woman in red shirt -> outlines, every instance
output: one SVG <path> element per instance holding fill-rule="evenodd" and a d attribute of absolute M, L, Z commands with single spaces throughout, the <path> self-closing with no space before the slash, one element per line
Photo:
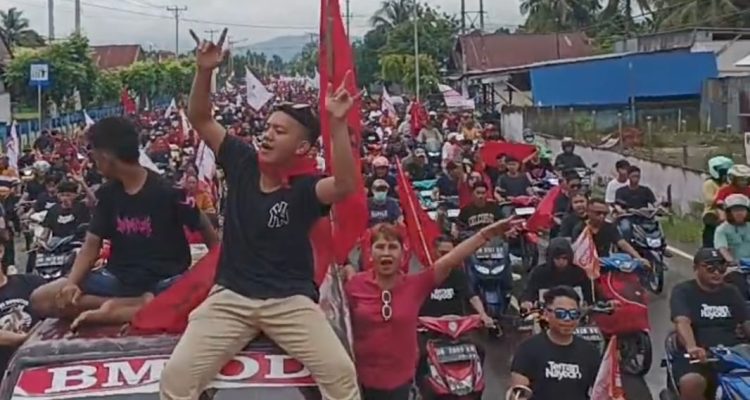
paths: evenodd
<path fill-rule="evenodd" d="M 372 269 L 354 275 L 345 285 L 345 291 L 350 305 L 353 333 L 353 343 L 358 376 L 362 388 L 363 400 L 408 400 L 409 390 L 415 374 L 418 358 L 417 328 L 419 311 L 429 294 L 447 278 L 453 268 L 461 266 L 465 259 L 491 238 L 511 231 L 513 225 L 510 220 L 501 220 L 483 229 L 457 246 L 449 253 L 438 259 L 432 267 L 411 275 L 404 274 L 400 268 L 403 255 L 403 240 L 399 229 L 389 224 L 380 224 L 373 227 L 371 254 Z"/>

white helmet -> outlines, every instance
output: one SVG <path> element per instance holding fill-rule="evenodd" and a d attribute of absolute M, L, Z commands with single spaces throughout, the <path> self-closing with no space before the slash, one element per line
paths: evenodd
<path fill-rule="evenodd" d="M 741 164 L 735 164 L 728 170 L 727 175 L 730 180 L 735 178 L 739 178 L 750 179 L 750 169 L 747 165 Z"/>
<path fill-rule="evenodd" d="M 734 194 L 727 196 L 724 202 L 725 209 L 729 210 L 730 209 L 736 207 L 743 207 L 750 210 L 750 199 L 746 195 L 737 193 L 739 194 Z"/>
<path fill-rule="evenodd" d="M 33 168 L 40 174 L 45 174 L 51 167 L 51 166 L 48 161 L 40 160 L 35 162 L 34 161 Z"/>

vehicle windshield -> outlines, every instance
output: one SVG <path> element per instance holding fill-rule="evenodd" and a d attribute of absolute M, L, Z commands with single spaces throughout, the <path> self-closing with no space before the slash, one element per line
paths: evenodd
<path fill-rule="evenodd" d="M 318 391 L 313 387 L 277 387 L 273 388 L 252 388 L 232 389 L 208 390 L 201 396 L 199 400 L 315 400 L 321 399 Z M 159 400 L 159 393 L 147 394 L 140 394 L 126 394 L 97 396 L 95 395 L 82 397 L 82 399 L 91 400 Z"/>

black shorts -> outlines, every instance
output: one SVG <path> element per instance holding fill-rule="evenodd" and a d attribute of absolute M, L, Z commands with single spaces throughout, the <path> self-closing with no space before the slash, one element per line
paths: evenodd
<path fill-rule="evenodd" d="M 718 387 L 718 375 L 713 366 L 713 364 L 698 363 L 694 364 L 690 364 L 689 360 L 681 355 L 672 358 L 672 377 L 679 390 L 679 382 L 682 377 L 690 373 L 697 373 L 704 377 L 707 383 L 705 398 L 710 399 L 715 398 L 715 394 Z"/>

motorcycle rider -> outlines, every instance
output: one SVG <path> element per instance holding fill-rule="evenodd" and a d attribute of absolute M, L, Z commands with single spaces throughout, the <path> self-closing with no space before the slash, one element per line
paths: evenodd
<path fill-rule="evenodd" d="M 474 183 L 472 187 L 472 198 L 470 204 L 461 208 L 458 216 L 457 227 L 459 232 L 476 232 L 502 218 L 502 211 L 500 206 L 496 202 L 487 202 L 487 196 L 489 188 L 485 182 L 480 180 Z"/>
<path fill-rule="evenodd" d="M 746 196 L 742 194 L 732 194 L 727 197 L 724 203 L 725 213 L 725 221 L 720 224 L 716 229 L 714 239 L 715 248 L 722 254 L 722 256 L 728 263 L 735 264 L 741 260 L 750 258 L 750 223 L 748 223 L 748 213 L 750 209 L 750 199 Z M 732 272 L 727 275 L 726 280 L 736 285 L 745 298 L 750 299 L 750 289 L 744 275 L 737 272 Z"/>
<path fill-rule="evenodd" d="M 397 180 L 393 175 L 389 173 L 390 163 L 386 157 L 382 156 L 377 156 L 372 163 L 373 171 L 371 175 L 367 177 L 365 184 L 368 189 L 372 188 L 375 180 L 380 179 L 384 180 L 389 184 L 388 197 L 397 198 L 396 185 L 397 187 Z M 368 195 L 372 196 L 372 191 L 369 191 Z"/>
<path fill-rule="evenodd" d="M 432 111 L 429 119 L 419 133 L 416 139 L 419 143 L 422 143 L 427 150 L 431 152 L 440 152 L 443 141 L 443 136 L 440 131 L 436 126 L 436 120 L 437 116 Z"/>
<path fill-rule="evenodd" d="M 630 164 L 627 160 L 623 159 L 617 161 L 615 165 L 616 173 L 616 177 L 608 182 L 605 192 L 605 200 L 610 207 L 614 207 L 616 200 L 616 193 L 619 189 L 628 185 L 628 179 Z"/>
<path fill-rule="evenodd" d="M 630 210 L 637 210 L 654 206 L 657 201 L 653 192 L 648 186 L 640 185 L 641 171 L 639 167 L 632 165 L 628 168 L 628 184 L 618 189 L 615 195 L 615 208 L 618 214 L 625 213 Z M 631 217 L 625 216 L 618 219 L 618 223 L 620 231 L 625 238 L 630 238 L 632 223 Z"/>
<path fill-rule="evenodd" d="M 42 225 L 45 229 L 42 237 L 45 242 L 51 238 L 60 238 L 72 235 L 80 224 L 88 223 L 90 217 L 90 213 L 86 206 L 76 200 L 78 193 L 78 185 L 74 182 L 64 181 L 57 185 L 57 196 L 58 202 L 48 210 Z"/>
<path fill-rule="evenodd" d="M 610 213 L 609 208 L 604 200 L 600 198 L 591 198 L 588 204 L 588 215 L 585 221 L 584 221 L 573 229 L 572 240 L 576 240 L 587 226 L 591 231 L 594 243 L 599 257 L 606 257 L 610 255 L 611 251 L 615 247 L 628 254 L 636 260 L 649 267 L 650 263 L 637 252 L 621 235 L 619 231 L 613 223 L 607 221 L 607 217 Z"/>
<path fill-rule="evenodd" d="M 413 151 L 412 156 L 405 158 L 403 162 L 404 169 L 412 181 L 417 181 L 435 179 L 436 174 L 432 166 L 428 161 L 426 152 L 423 148 L 418 148 Z"/>
<path fill-rule="evenodd" d="M 686 353 L 693 359 L 703 363 L 693 364 L 681 354 L 675 354 L 672 358 L 672 376 L 679 386 L 681 400 L 699 400 L 715 398 L 716 384 L 716 372 L 706 363 L 708 348 L 719 345 L 730 347 L 741 343 L 736 332 L 741 331 L 747 339 L 750 335 L 750 322 L 743 297 L 733 285 L 726 283 L 724 278 L 728 265 L 721 252 L 711 248 L 702 248 L 694 256 L 695 279 L 680 283 L 673 288 L 670 298 L 670 310 L 679 343 L 679 353 Z"/>
<path fill-rule="evenodd" d="M 599 351 L 592 344 L 573 334 L 582 316 L 580 295 L 570 286 L 555 286 L 544 293 L 544 317 L 548 324 L 547 330 L 532 337 L 522 343 L 514 355 L 511 368 L 511 390 L 516 387 L 524 387 L 531 391 L 533 400 L 587 399 L 591 388 L 594 384 L 600 363 Z"/>
<path fill-rule="evenodd" d="M 574 289 L 586 304 L 593 304 L 594 298 L 592 291 L 592 282 L 588 277 L 583 269 L 573 264 L 573 250 L 568 238 L 557 237 L 550 240 L 546 254 L 546 263 L 536 267 L 532 270 L 525 288 L 520 297 L 520 308 L 527 311 L 532 309 L 535 303 L 542 301 L 544 293 L 551 288 L 560 285 L 568 286 Z"/>
<path fill-rule="evenodd" d="M 733 160 L 724 156 L 712 157 L 708 162 L 708 166 L 709 178 L 704 182 L 703 187 L 704 203 L 703 222 L 704 226 L 702 234 L 703 247 L 714 248 L 714 235 L 716 228 L 721 222 L 720 212 L 716 206 L 715 199 L 719 189 L 727 183 L 727 175 L 729 170 L 734 164 Z"/>
<path fill-rule="evenodd" d="M 61 180 L 57 176 L 51 175 L 45 177 L 44 181 L 45 191 L 39 194 L 34 204 L 33 209 L 29 212 L 39 212 L 48 210 L 58 203 L 57 192 L 57 186 Z"/>
<path fill-rule="evenodd" d="M 501 175 L 496 182 L 495 191 L 495 196 L 498 201 L 511 199 L 518 196 L 532 195 L 533 193 L 530 182 L 527 176 L 520 171 L 520 164 L 519 160 L 512 156 L 508 155 L 505 159 L 505 163 L 507 167 L 507 171 L 505 175 Z"/>
<path fill-rule="evenodd" d="M 389 186 L 385 180 L 381 179 L 376 179 L 373 183 L 371 189 L 372 196 L 368 199 L 369 221 L 369 226 L 373 226 L 382 223 L 386 223 L 399 224 L 403 223 L 403 215 L 398 201 L 388 196 Z"/>
<path fill-rule="evenodd" d="M 559 171 L 564 171 L 569 169 L 582 168 L 586 168 L 586 164 L 580 156 L 574 153 L 575 149 L 575 144 L 572 138 L 568 137 L 564 137 L 561 143 L 562 152 L 555 158 L 554 165 L 555 169 Z"/>
<path fill-rule="evenodd" d="M 721 187 L 718 191 L 714 200 L 714 204 L 718 206 L 722 205 L 724 201 L 729 195 L 738 193 L 750 197 L 750 167 L 742 164 L 735 164 L 727 172 L 728 185 Z"/>
<path fill-rule="evenodd" d="M 573 235 L 573 231 L 577 226 L 585 221 L 588 215 L 588 198 L 585 193 L 579 193 L 572 194 L 571 201 L 571 211 L 564 215 L 561 221 L 557 236 L 571 239 Z"/>

